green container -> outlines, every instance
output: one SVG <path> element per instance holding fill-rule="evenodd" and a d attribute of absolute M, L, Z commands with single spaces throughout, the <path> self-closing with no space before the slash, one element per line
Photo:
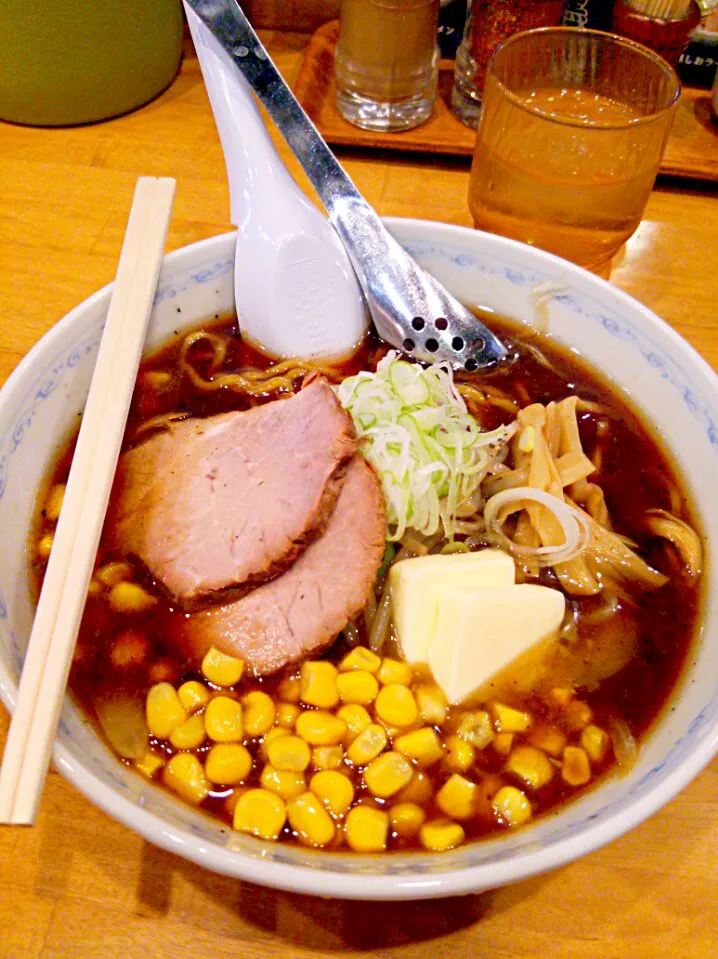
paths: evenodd
<path fill-rule="evenodd" d="M 183 23 L 181 0 L 0 0 L 0 118 L 17 123 L 44 126 L 62 126 L 98 121 L 130 111 L 147 102 L 168 86 L 177 72 L 182 51 Z"/>

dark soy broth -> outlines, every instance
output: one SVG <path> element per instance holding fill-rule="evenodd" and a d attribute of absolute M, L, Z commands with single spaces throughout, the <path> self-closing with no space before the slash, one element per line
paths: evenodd
<path fill-rule="evenodd" d="M 574 393 L 596 405 L 596 410 L 580 413 L 579 428 L 584 450 L 600 466 L 590 479 L 603 489 L 614 529 L 639 544 L 648 563 L 670 576 L 665 586 L 649 592 L 627 586 L 623 620 L 635 634 L 635 647 L 628 663 L 612 676 L 590 680 L 579 690 L 581 701 L 591 708 L 594 723 L 604 728 L 618 714 L 638 740 L 644 735 L 669 701 L 688 659 L 699 613 L 699 587 L 682 571 L 675 555 L 647 538 L 641 522 L 647 508 L 666 509 L 692 523 L 692 516 L 674 468 L 646 426 L 609 385 L 574 356 L 537 336 L 526 336 L 490 315 L 489 322 L 511 345 L 514 361 L 487 375 L 458 374 L 456 380 L 494 387 L 513 397 L 521 406 L 558 400 Z M 163 595 L 149 612 L 119 616 L 99 597 L 89 597 L 80 632 L 70 680 L 70 691 L 85 712 L 93 717 L 96 699 L 123 691 L 142 699 L 154 681 L 198 678 L 197 665 L 178 657 L 173 637 L 183 614 Z M 203 394 L 178 372 L 180 338 L 151 355 L 142 365 L 132 404 L 127 437 L 146 419 L 181 409 L 197 417 L 246 407 L 265 400 L 240 396 L 228 389 Z M 253 367 L 264 369 L 269 361 L 234 335 L 235 323 L 227 320 L 203 327 L 228 336 L 226 357 L 220 371 L 208 369 L 199 343 L 193 356 L 194 366 L 203 376 Z M 610 753 L 587 787 L 569 787 L 559 776 L 533 797 L 536 815 L 554 810 L 592 785 L 615 764 Z M 547 723 L 571 736 L 570 722 L 544 696 L 516 691 L 509 699 L 510 705 L 530 712 L 536 723 Z M 132 632 L 148 642 L 141 665 L 117 668 L 109 654 L 116 636 Z M 471 775 L 481 784 L 494 789 L 506 758 L 489 748 L 479 751 Z M 344 375 L 375 367 L 387 347 L 373 338 L 341 369 Z M 500 827 L 480 811 L 464 825 L 467 840 L 495 832 Z M 232 789 L 216 789 L 203 804 L 208 811 L 231 823 L 225 802 Z M 237 695 L 259 688 L 275 696 L 281 677 L 240 680 Z M 584 637 L 587 674 L 604 640 L 588 628 Z M 597 606 L 597 597 L 571 598 L 579 626 Z M 488 430 L 513 419 L 510 413 L 492 405 L 485 413 L 482 424 Z M 58 457 L 50 483 L 64 482 L 70 465 L 72 443 Z M 336 662 L 346 650 L 342 637 L 324 656 Z M 33 533 L 35 543 L 50 526 L 42 514 Z M 416 846 L 416 839 L 395 839 L 392 850 Z M 38 588 L 45 564 L 37 559 L 32 566 Z M 101 545 L 97 566 L 114 559 Z M 352 775 L 357 793 L 363 788 L 360 770 Z M 155 741 L 152 748 L 172 754 L 171 747 Z M 433 797 L 426 802 L 428 816 L 436 815 Z M 207 743 L 194 751 L 200 760 L 210 747 Z M 436 765 L 425 772 L 429 780 L 439 775 Z M 556 586 L 544 572 L 538 579 Z M 157 592 L 157 585 L 145 578 L 146 586 Z M 372 802 L 380 807 L 386 802 L 375 798 Z M 256 772 L 248 785 L 257 785 Z"/>

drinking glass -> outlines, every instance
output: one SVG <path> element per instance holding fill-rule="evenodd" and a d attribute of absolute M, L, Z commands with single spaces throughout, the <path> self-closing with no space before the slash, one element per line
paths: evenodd
<path fill-rule="evenodd" d="M 437 31 L 440 0 L 342 0 L 340 10 L 340 29 L 335 61 L 337 107 L 344 118 L 355 125 L 369 130 L 396 131 L 415 127 L 430 117 L 436 93 L 438 73 Z"/>
<path fill-rule="evenodd" d="M 513 36 L 499 46 L 489 62 L 470 178 L 469 205 L 476 227 L 540 247 L 607 277 L 611 259 L 637 228 L 654 183 L 681 89 L 675 72 L 661 57 L 639 44 L 602 32 L 561 27 L 532 30 Z"/>

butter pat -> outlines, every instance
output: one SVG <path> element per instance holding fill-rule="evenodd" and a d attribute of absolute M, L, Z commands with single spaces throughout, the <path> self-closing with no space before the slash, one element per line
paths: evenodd
<path fill-rule="evenodd" d="M 448 555 L 436 554 L 407 559 L 393 565 L 389 573 L 395 631 L 404 659 L 409 663 L 424 663 L 428 661 L 429 649 L 436 631 L 440 600 L 446 590 L 455 590 L 459 593 L 485 588 L 512 586 L 515 581 L 515 567 L 513 559 L 502 550 L 486 549 L 478 552 Z"/>
<path fill-rule="evenodd" d="M 520 657 L 555 636 L 564 617 L 565 601 L 563 594 L 557 590 L 534 584 L 511 585 L 502 587 L 467 590 L 457 585 L 442 590 L 435 629 L 428 653 L 428 661 L 436 681 L 452 704 L 459 703 Z"/>

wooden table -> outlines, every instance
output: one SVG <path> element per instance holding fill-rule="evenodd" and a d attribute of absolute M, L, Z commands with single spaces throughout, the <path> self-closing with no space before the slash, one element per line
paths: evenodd
<path fill-rule="evenodd" d="M 644 959 L 711 959 L 718 956 L 718 761 L 714 763 L 671 804 L 634 832 L 568 868 L 494 892 L 452 900 L 412 904 L 353 904 L 275 892 L 214 875 L 154 847 L 98 811 L 54 772 L 50 774 L 40 819 L 35 829 L 0 828 L 0 959 L 205 959 L 352 956 L 405 959 Z M 189 49 L 180 76 L 164 95 L 141 111 L 111 122 L 77 129 L 37 130 L 0 124 L 0 377 L 4 379 L 33 344 L 71 308 L 113 277 L 137 174 L 172 175 L 179 182 L 168 246 L 172 249 L 229 230 L 228 195 L 221 152 L 196 61 Z M 613 281 L 657 311 L 717 367 L 718 361 L 717 265 L 718 219 L 714 188 L 678 181 L 660 183 L 651 197 L 645 219 L 614 272 Z M 420 217 L 467 225 L 468 163 L 409 156 L 344 153 L 342 159 L 360 189 L 382 214 Z M 287 78 L 295 77 L 305 36 L 268 35 L 269 44 Z M 0 746 L 4 740 L 8 720 L 0 708 Z"/>

